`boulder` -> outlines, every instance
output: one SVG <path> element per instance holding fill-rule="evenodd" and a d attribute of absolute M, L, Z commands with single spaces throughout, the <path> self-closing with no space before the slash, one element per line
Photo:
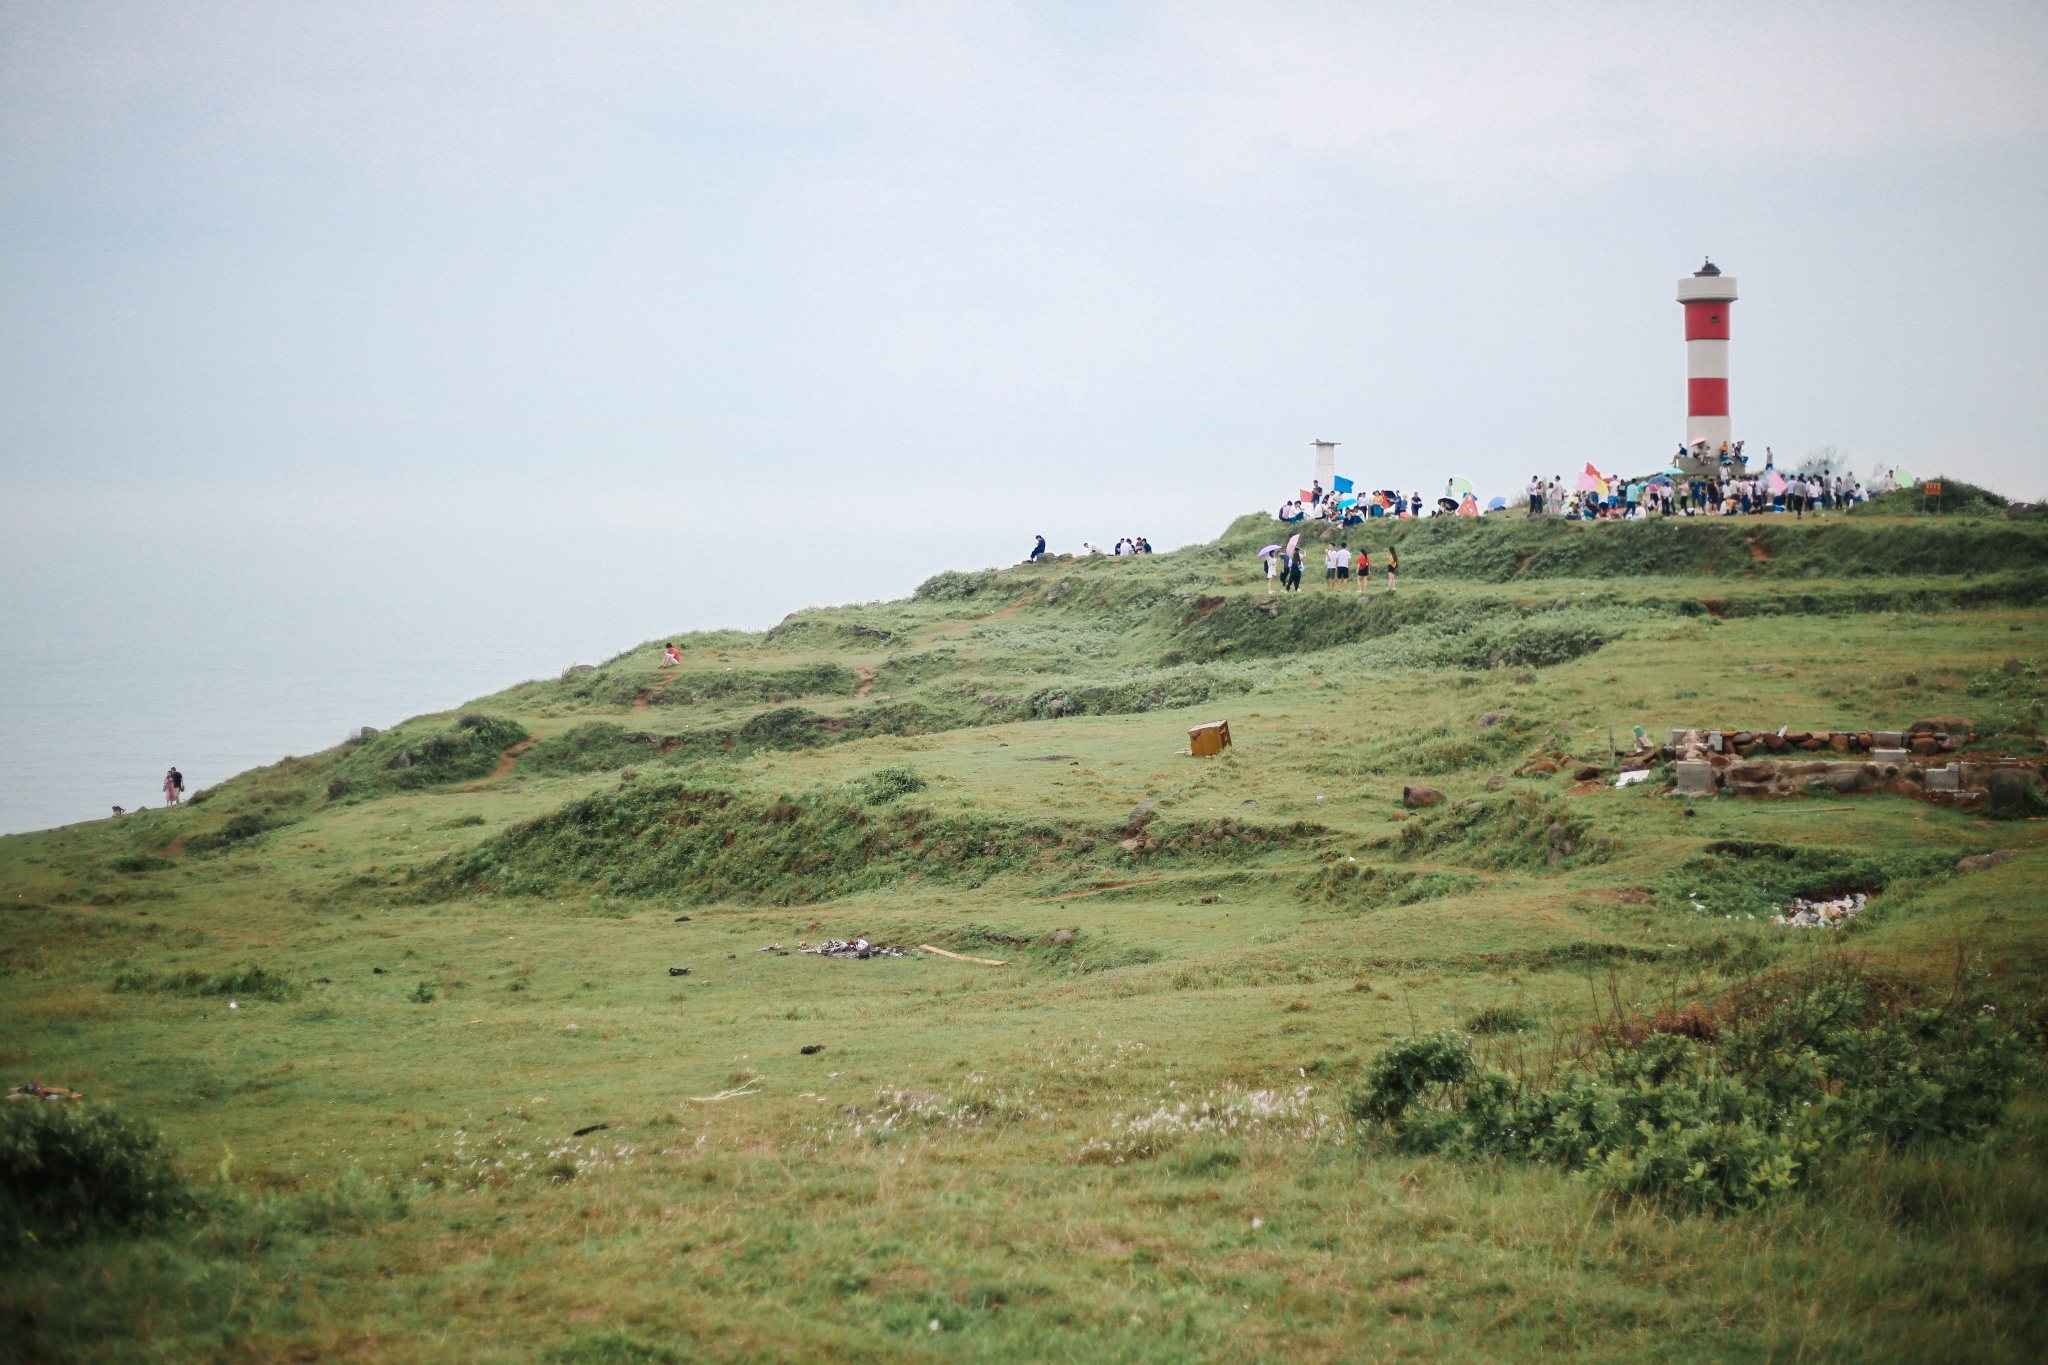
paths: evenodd
<path fill-rule="evenodd" d="M 1446 799 L 1442 792 L 1426 786 L 1406 786 L 1403 793 L 1403 805 L 1412 808 L 1423 808 L 1442 804 Z"/>
<path fill-rule="evenodd" d="M 1605 769 L 1599 764 L 1583 764 L 1576 768 L 1573 775 L 1576 781 L 1589 781 L 1598 779 L 1604 775 Z"/>
<path fill-rule="evenodd" d="M 326 790 L 330 799 L 337 799 L 345 795 L 350 787 L 349 778 L 337 775 L 327 783 Z"/>
<path fill-rule="evenodd" d="M 1847 753 L 1851 749 L 1852 736 L 1842 732 L 1835 732 L 1829 736 L 1828 747 L 1838 752 Z"/>
<path fill-rule="evenodd" d="M 1047 941 L 1053 944 L 1061 945 L 1073 942 L 1075 938 L 1075 932 L 1069 929 L 1059 929 L 1049 935 Z"/>
<path fill-rule="evenodd" d="M 2016 855 L 2016 850 L 2007 849 L 1964 857 L 1957 863 L 1957 871 L 1967 873 L 1979 871 L 2000 865 Z"/>
<path fill-rule="evenodd" d="M 1971 718 L 1949 715 L 1945 715 L 1918 720 L 1910 725 L 1905 733 L 1909 736 L 1924 733 L 1943 733 L 1966 734 L 1973 728 Z"/>
<path fill-rule="evenodd" d="M 1156 800 L 1145 800 L 1134 806 L 1129 815 L 1125 827 L 1128 832 L 1135 833 L 1140 831 L 1156 817 Z"/>
<path fill-rule="evenodd" d="M 1922 733 L 1916 735 L 1911 741 L 1909 747 L 1914 754 L 1925 756 L 1932 756 L 1940 752 L 1940 743 L 1930 734 Z"/>
<path fill-rule="evenodd" d="M 1827 775 L 1826 782 L 1836 793 L 1846 795 L 1863 790 L 1866 784 L 1866 776 L 1859 768 L 1845 767 L 1831 772 Z"/>
<path fill-rule="evenodd" d="M 1766 783 L 1777 775 L 1777 765 L 1767 761 L 1740 763 L 1727 769 L 1729 781 L 1749 784 Z"/>

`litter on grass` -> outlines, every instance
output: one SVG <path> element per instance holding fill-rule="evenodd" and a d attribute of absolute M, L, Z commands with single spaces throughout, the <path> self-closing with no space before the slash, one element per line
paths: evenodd
<path fill-rule="evenodd" d="M 1620 773 L 1617 777 L 1614 784 L 1616 788 L 1625 787 L 1648 780 L 1651 775 L 1648 769 Z"/>
<path fill-rule="evenodd" d="M 863 937 L 849 941 L 833 939 L 813 945 L 800 940 L 797 946 L 799 952 L 837 958 L 867 959 L 874 957 L 905 957 L 905 949 L 893 946 L 872 944 Z"/>
<path fill-rule="evenodd" d="M 1780 913 L 1773 917 L 1773 923 L 1795 927 L 1833 927 L 1838 923 L 1861 912 L 1868 897 L 1859 891 L 1831 900 L 1813 901 L 1802 898 L 1794 898 L 1789 907 L 1789 915 L 1779 906 Z"/>
<path fill-rule="evenodd" d="M 36 1099 L 56 1101 L 81 1100 L 85 1097 L 81 1092 L 58 1086 L 45 1086 L 38 1080 L 32 1079 L 11 1089 L 8 1093 L 8 1099 Z"/>

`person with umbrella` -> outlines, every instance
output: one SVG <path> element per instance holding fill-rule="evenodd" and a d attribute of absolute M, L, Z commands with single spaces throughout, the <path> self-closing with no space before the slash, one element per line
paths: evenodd
<path fill-rule="evenodd" d="M 1276 543 L 1267 546 L 1258 552 L 1258 557 L 1264 561 L 1265 573 L 1268 596 L 1276 593 L 1276 580 L 1280 575 L 1282 546 Z"/>

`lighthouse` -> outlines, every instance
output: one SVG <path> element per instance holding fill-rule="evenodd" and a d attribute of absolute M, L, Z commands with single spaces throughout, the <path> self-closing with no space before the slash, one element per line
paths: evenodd
<path fill-rule="evenodd" d="M 1718 463 L 1719 448 L 1732 442 L 1728 386 L 1728 356 L 1732 303 L 1737 297 L 1736 281 L 1707 260 L 1699 271 L 1677 282 L 1677 300 L 1684 308 L 1688 396 L 1685 444 L 1695 450 L 1704 441 L 1706 457 Z"/>

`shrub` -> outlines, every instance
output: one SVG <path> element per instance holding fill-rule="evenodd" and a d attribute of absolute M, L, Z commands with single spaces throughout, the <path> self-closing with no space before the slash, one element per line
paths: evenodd
<path fill-rule="evenodd" d="M 970 573 L 949 570 L 941 572 L 924 581 L 915 589 L 914 596 L 917 600 L 941 602 L 964 601 L 991 587 L 997 581 L 993 570 Z"/>
<path fill-rule="evenodd" d="M 884 805 L 901 797 L 926 790 L 927 782 L 909 766 L 898 766 L 874 771 L 849 783 L 849 788 L 861 803 L 868 806 Z"/>
<path fill-rule="evenodd" d="M 1465 1042 L 1447 1033 L 1400 1043 L 1382 1053 L 1349 1099 L 1354 1119 L 1383 1125 L 1398 1148 L 1461 1157 L 1504 1156 L 1561 1166 L 1616 1192 L 1670 1199 L 1694 1207 L 1746 1208 L 1812 1180 L 1823 1160 L 1881 1142 L 1897 1146 L 1978 1139 L 1998 1122 L 2029 1059 L 2023 1041 L 1980 1002 L 1964 998 L 1933 1005 L 1915 1003 L 1905 987 L 1838 965 L 1809 973 L 1766 980 L 1726 1001 L 1718 1039 L 1645 1029 L 1608 1029 L 1608 1047 L 1540 1079 L 1478 1069 Z"/>
<path fill-rule="evenodd" d="M 1935 877 L 1951 872 L 1955 860 L 1952 854 L 1890 850 L 1874 852 L 1788 845 L 1757 841 L 1729 840 L 1712 843 L 1651 881 L 1660 903 L 1669 908 L 1718 915 L 1764 918 L 1794 897 L 1821 899 L 1856 890 L 1874 894 L 1902 879 Z"/>
<path fill-rule="evenodd" d="M 1522 1033 L 1532 1028 L 1534 1020 L 1527 1010 L 1511 1006 L 1495 1006 L 1482 1009 L 1467 1020 L 1465 1027 L 1471 1033 L 1486 1036 Z"/>
<path fill-rule="evenodd" d="M 191 1208 L 191 1196 L 172 1168 L 159 1133 L 147 1125 L 120 1117 L 108 1109 L 45 1101 L 19 1101 L 0 1106 L 0 1236 L 10 1251 L 22 1249 L 30 1240 L 47 1245 L 74 1242 L 102 1232 L 137 1231 Z"/>
<path fill-rule="evenodd" d="M 1336 864 L 1297 884 L 1297 890 L 1310 904 L 1337 909 L 1361 911 L 1404 905 L 1469 892 L 1479 884 L 1475 877 L 1443 871 L 1417 872 L 1359 864 Z"/>
<path fill-rule="evenodd" d="M 199 852 L 213 851 L 250 839 L 286 823 L 263 812 L 242 812 L 230 818 L 216 830 L 194 835 L 187 839 L 185 847 L 188 851 Z"/>

